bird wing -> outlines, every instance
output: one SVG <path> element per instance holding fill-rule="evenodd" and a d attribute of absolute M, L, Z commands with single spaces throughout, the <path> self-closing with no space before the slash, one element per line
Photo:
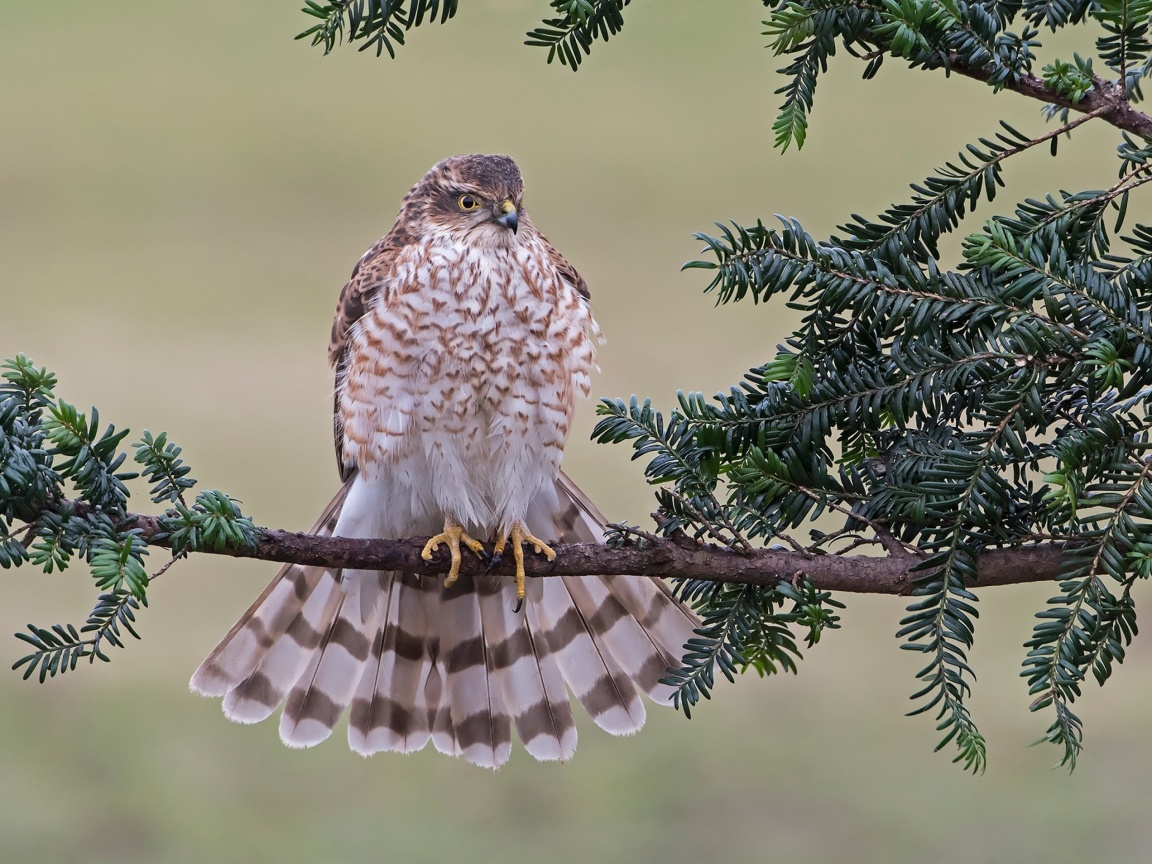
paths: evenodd
<path fill-rule="evenodd" d="M 546 237 L 533 226 L 555 269 L 566 282 L 573 288 L 586 300 L 590 300 L 590 292 L 584 280 L 579 274 L 573 265 L 554 247 Z"/>
<path fill-rule="evenodd" d="M 329 363 L 335 371 L 333 422 L 334 443 L 341 480 L 348 480 L 355 470 L 355 466 L 345 463 L 343 452 L 344 433 L 339 410 L 339 395 L 343 377 L 346 371 L 348 351 L 354 326 L 367 312 L 378 296 L 402 251 L 415 241 L 408 228 L 402 210 L 401 217 L 390 231 L 370 248 L 357 263 L 349 279 L 340 292 L 333 321 L 328 352 Z"/>

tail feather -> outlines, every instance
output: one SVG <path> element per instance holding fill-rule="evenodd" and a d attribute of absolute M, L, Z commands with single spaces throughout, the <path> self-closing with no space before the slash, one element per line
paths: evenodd
<path fill-rule="evenodd" d="M 542 633 L 568 687 L 595 723 L 609 733 L 618 735 L 634 733 L 644 724 L 645 709 L 634 687 L 605 644 L 595 619 L 596 607 L 588 594 L 577 585 L 574 591 L 562 578 L 543 579 L 543 597 L 538 609 Z"/>
<path fill-rule="evenodd" d="M 281 718 L 280 735 L 286 745 L 294 747 L 311 747 L 326 739 L 349 704 L 369 658 L 376 630 L 380 596 L 382 592 L 382 574 L 374 572 L 345 571 L 336 614 L 315 651 L 311 663 L 289 693 Z M 356 590 L 346 590 L 347 583 L 352 583 Z"/>
<path fill-rule="evenodd" d="M 511 726 L 498 676 L 492 676 L 489 639 L 481 612 L 481 596 L 496 594 L 496 602 L 502 602 L 499 580 L 461 576 L 450 588 L 442 588 L 440 643 L 446 670 L 443 704 L 447 703 L 457 746 L 468 761 L 486 767 L 497 767 L 507 761 L 511 746 Z"/>
<path fill-rule="evenodd" d="M 617 577 L 605 576 L 599 579 L 624 614 L 610 631 L 620 636 L 619 641 L 613 641 L 613 654 L 625 668 L 634 683 L 657 704 L 670 704 L 675 689 L 659 682 L 667 676 L 669 669 L 680 666 L 685 644 L 694 636 L 695 628 L 699 626 L 699 620 L 659 582 Z M 640 644 L 632 648 L 633 642 Z"/>
<path fill-rule="evenodd" d="M 591 578 L 561 577 L 567 585 L 582 584 L 599 598 L 598 614 L 607 626 L 606 641 L 610 641 L 614 657 L 624 667 L 632 681 L 658 704 L 670 704 L 674 689 L 660 683 L 670 668 L 679 666 L 686 644 L 700 623 L 698 617 L 672 594 L 671 590 L 659 579 L 612 576 Z M 561 499 L 568 504 L 556 520 L 564 529 L 563 542 L 602 542 L 607 521 L 598 508 L 562 473 L 557 485 L 561 490 Z M 606 588 L 607 596 L 600 592 Z"/>
<path fill-rule="evenodd" d="M 226 716 L 237 722 L 252 723 L 266 719 L 285 699 L 290 689 L 300 678 L 323 639 L 324 635 L 335 615 L 342 597 L 338 582 L 326 571 L 315 590 L 308 596 L 283 634 L 255 665 L 250 672 L 225 695 L 223 707 Z"/>
<path fill-rule="evenodd" d="M 540 614 L 541 602 L 527 607 L 525 614 L 533 652 L 543 691 L 542 698 L 517 715 L 517 732 L 529 753 L 540 760 L 568 760 L 574 755 L 577 744 L 577 732 L 567 689 L 556 656 L 549 650 Z"/>
<path fill-rule="evenodd" d="M 349 744 L 354 751 L 366 756 L 379 751 L 412 752 L 422 749 L 429 741 L 430 729 L 424 693 L 432 663 L 426 652 L 427 625 L 424 596 L 419 577 L 406 574 L 390 574 L 383 621 L 377 633 L 370 660 L 355 695 L 349 720 Z"/>
<path fill-rule="evenodd" d="M 527 586 L 524 620 L 514 611 L 515 586 L 507 580 L 490 580 L 493 589 L 480 592 L 480 601 L 486 639 L 490 647 L 488 653 L 489 677 L 500 681 L 505 707 L 525 748 L 537 759 L 548 761 L 568 759 L 574 753 L 576 732 L 563 679 L 544 639 L 536 634 L 541 632 L 537 611 L 542 585 L 532 584 Z"/>
<path fill-rule="evenodd" d="M 423 595 L 427 621 L 427 640 L 424 648 L 429 659 L 430 666 L 424 694 L 431 740 L 437 751 L 446 755 L 460 756 L 463 752 L 458 743 L 452 721 L 449 698 L 446 689 L 447 675 L 441 628 L 442 608 L 441 598 L 442 580 L 428 580 Z"/>
<path fill-rule="evenodd" d="M 281 737 L 288 746 L 311 746 L 327 738 L 350 704 L 349 745 L 363 755 L 384 751 L 414 752 L 431 742 L 438 750 L 492 768 L 509 759 L 513 726 L 529 753 L 541 760 L 564 760 L 574 755 L 577 737 L 568 690 L 600 727 L 614 734 L 630 734 L 643 726 L 646 711 L 638 691 L 668 705 L 672 690 L 658 682 L 678 659 L 698 622 L 660 580 L 629 577 L 562 577 L 529 580 L 524 610 L 515 613 L 512 579 L 462 577 L 445 590 L 443 580 L 403 573 L 345 572 L 290 565 L 283 569 L 199 668 L 190 683 L 195 692 L 224 698 L 225 715 L 242 723 L 266 719 L 282 702 Z M 601 542 L 605 525 L 603 517 L 564 474 L 534 502 L 525 520 L 535 535 L 565 542 Z M 331 536 L 356 476 L 351 476 L 325 511 L 313 532 Z"/>

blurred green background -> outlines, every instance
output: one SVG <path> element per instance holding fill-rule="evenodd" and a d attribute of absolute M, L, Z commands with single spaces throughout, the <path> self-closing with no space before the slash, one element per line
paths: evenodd
<path fill-rule="evenodd" d="M 541 0 L 468 0 L 450 25 L 415 31 L 395 63 L 345 48 L 328 57 L 291 38 L 308 24 L 294 2 L 211 0 L 174 4 L 72 2 L 7 4 L 0 39 L 0 354 L 25 353 L 59 373 L 62 395 L 120 425 L 170 432 L 205 487 L 227 489 L 261 524 L 305 529 L 335 489 L 326 344 L 334 298 L 359 255 L 391 225 L 402 193 L 438 158 L 467 151 L 510 152 L 524 169 L 533 219 L 587 278 L 607 340 L 594 392 L 604 396 L 650 395 L 668 407 L 677 388 L 718 392 L 775 351 L 794 320 L 782 304 L 713 309 L 700 273 L 678 271 L 699 249 L 691 234 L 718 220 L 794 215 L 819 237 L 856 212 L 873 215 L 1001 117 L 1034 134 L 1043 128 L 1036 103 L 962 80 L 886 67 L 871 85 L 850 62 L 835 66 L 821 86 L 807 148 L 778 155 L 770 129 L 780 81 L 761 32 L 759 3 L 633 2 L 624 32 L 573 75 L 520 42 L 548 8 Z M 990 769 L 977 779 L 950 765 L 927 718 L 904 718 L 917 661 L 892 639 L 904 601 L 850 596 L 844 627 L 811 652 L 798 677 L 724 685 L 693 719 L 654 709 L 641 736 L 617 741 L 585 723 L 578 758 L 566 765 L 537 765 L 521 751 L 495 775 L 438 755 L 355 757 L 339 738 L 306 753 L 282 749 L 273 722 L 246 728 L 224 721 L 217 703 L 188 695 L 189 674 L 271 576 L 275 566 L 202 557 L 174 568 L 156 584 L 136 642 L 105 665 L 39 685 L 0 673 L 0 860 L 5 862 L 500 861 L 824 862 L 1145 860 L 1152 840 L 1147 646 L 1138 644 L 1112 686 L 1083 700 L 1088 745 L 1075 775 L 1053 769 L 1058 751 L 1029 747 L 1049 721 L 1031 714 L 1018 670 L 1034 612 L 1052 591 L 1043 585 L 985 591 L 974 662 L 980 679 L 971 703 L 989 742 Z M 83 621 L 94 592 L 80 569 L 48 577 L 26 569 L 1 576 L 0 635 L 5 665 L 22 653 L 11 633 L 26 622 Z M 651 499 L 626 449 L 591 445 L 592 405 L 583 406 L 565 467 L 611 517 L 645 522 Z M 1107 186 L 1116 172 L 1109 129 L 1081 130 L 1058 164 L 1039 152 L 1017 161 L 1004 202 L 1050 190 Z"/>

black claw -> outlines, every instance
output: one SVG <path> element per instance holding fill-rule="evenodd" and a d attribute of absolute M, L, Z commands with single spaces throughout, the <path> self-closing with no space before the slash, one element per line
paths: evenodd
<path fill-rule="evenodd" d="M 514 614 L 519 613 L 523 605 L 523 598 L 518 598 L 513 610 Z"/>
<path fill-rule="evenodd" d="M 491 555 L 487 555 L 486 562 L 487 560 L 486 574 L 492 574 L 502 561 L 502 554 L 493 552 Z"/>

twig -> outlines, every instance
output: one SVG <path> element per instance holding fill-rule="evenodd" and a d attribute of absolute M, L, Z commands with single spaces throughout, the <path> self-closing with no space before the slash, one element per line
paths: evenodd
<path fill-rule="evenodd" d="M 690 500 L 676 492 L 668 489 L 668 494 L 678 501 L 695 516 L 709 537 L 730 547 L 735 547 L 745 554 L 752 552 L 753 548 L 737 529 L 732 524 L 723 513 L 718 503 L 716 503 L 716 517 L 732 535 L 732 540 L 726 538 L 712 527 L 711 522 Z"/>
<path fill-rule="evenodd" d="M 1097 77 L 1093 88 L 1075 103 L 1050 88 L 1039 78 L 1029 73 L 1021 74 L 1015 81 L 1010 79 L 1001 82 L 1003 88 L 1052 105 L 1099 117 L 1115 127 L 1132 133 L 1143 138 L 1152 138 L 1152 117 L 1134 109 L 1119 88 Z M 962 64 L 957 55 L 951 54 L 948 71 L 986 83 L 994 73 L 992 67 L 973 67 Z"/>
<path fill-rule="evenodd" d="M 643 530 L 623 523 L 608 523 L 606 527 L 627 536 L 632 536 L 646 542 L 659 542 L 663 539 L 658 535 Z"/>
<path fill-rule="evenodd" d="M 772 540 L 782 540 L 792 547 L 793 550 L 807 559 L 813 557 L 813 553 L 788 535 L 783 533 L 773 535 Z"/>
<path fill-rule="evenodd" d="M 878 524 L 873 524 L 872 527 L 877 536 L 877 540 L 889 554 L 895 558 L 902 559 L 914 558 L 918 557 L 908 550 L 903 542 L 896 538 L 886 526 Z"/>
<path fill-rule="evenodd" d="M 172 556 L 158 571 L 149 576 L 149 583 L 155 580 L 164 574 L 176 561 L 187 558 L 187 552 L 182 552 Z"/>

